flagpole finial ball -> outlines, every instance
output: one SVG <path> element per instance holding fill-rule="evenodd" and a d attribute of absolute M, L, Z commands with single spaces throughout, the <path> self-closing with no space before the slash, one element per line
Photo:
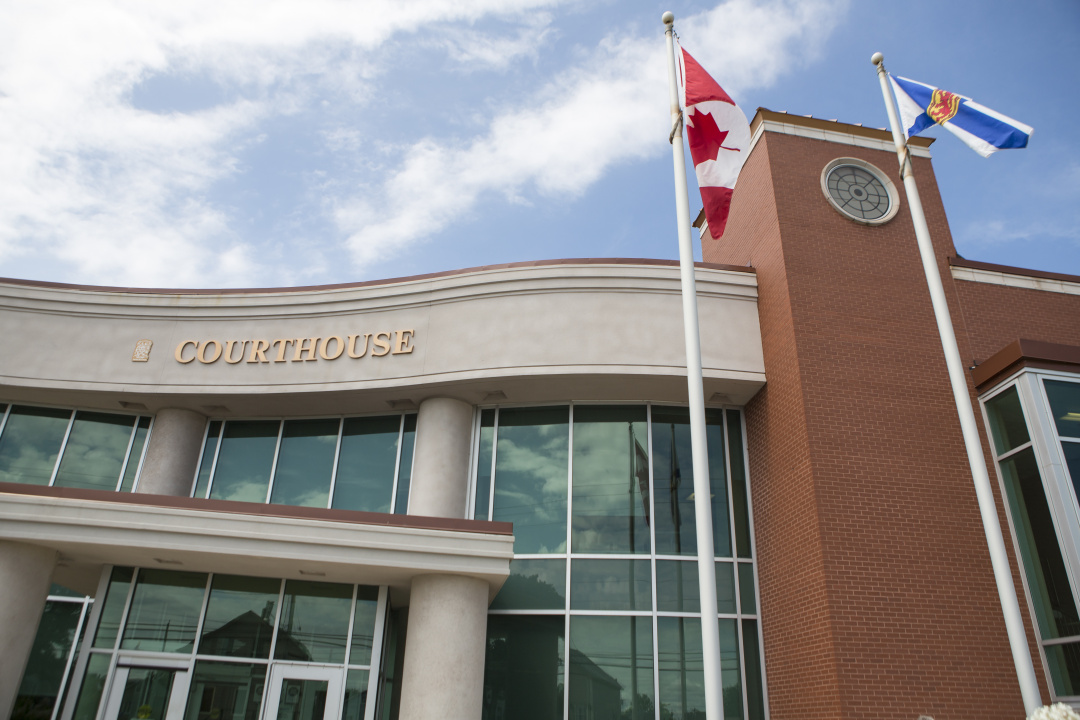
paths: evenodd
<path fill-rule="evenodd" d="M 664 25 L 669 25 L 673 24 L 674 16 L 672 12 L 668 11 L 662 15 L 662 21 Z"/>
<path fill-rule="evenodd" d="M 872 55 L 871 60 L 872 64 L 876 65 L 880 65 L 883 61 L 883 53 L 877 52 Z"/>

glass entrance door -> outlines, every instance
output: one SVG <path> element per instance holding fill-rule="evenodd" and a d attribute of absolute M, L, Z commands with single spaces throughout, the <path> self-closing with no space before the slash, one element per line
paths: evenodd
<path fill-rule="evenodd" d="M 342 672 L 340 668 L 296 664 L 276 663 L 272 667 L 264 720 L 337 720 L 340 716 Z"/>
<path fill-rule="evenodd" d="M 121 658 L 116 669 L 105 709 L 104 720 L 180 720 L 183 716 L 189 681 L 188 663 L 160 663 Z"/>

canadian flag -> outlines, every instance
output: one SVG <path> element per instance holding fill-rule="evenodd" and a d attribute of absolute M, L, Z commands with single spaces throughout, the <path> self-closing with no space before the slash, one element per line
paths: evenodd
<path fill-rule="evenodd" d="M 749 151 L 751 132 L 744 113 L 714 79 L 685 50 L 680 48 L 683 60 L 685 127 L 710 233 L 715 238 L 721 237 L 726 225 L 733 188 Z"/>

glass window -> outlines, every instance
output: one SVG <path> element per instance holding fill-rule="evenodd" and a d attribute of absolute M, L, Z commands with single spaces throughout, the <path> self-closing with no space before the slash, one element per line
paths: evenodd
<path fill-rule="evenodd" d="M 416 424 L 417 415 L 405 415 L 401 441 L 401 447 L 396 496 L 394 514 L 406 514 L 408 508 L 409 492 L 415 440 Z"/>
<path fill-rule="evenodd" d="M 1080 383 L 1046 380 L 1045 385 L 1046 391 L 1059 435 L 1065 437 L 1080 438 Z"/>
<path fill-rule="evenodd" d="M 258 720 L 267 669 L 267 664 L 232 663 L 200 660 L 195 663 L 184 718 L 188 720 Z"/>
<path fill-rule="evenodd" d="M 511 561 L 510 575 L 491 605 L 492 609 L 565 609 L 566 597 L 566 559 L 541 559 L 517 558 Z"/>
<path fill-rule="evenodd" d="M 743 619 L 742 623 L 743 633 L 743 645 L 746 673 L 747 695 L 747 720 L 765 720 L 764 693 L 764 684 L 761 669 L 762 665 L 757 621 L 753 619 Z"/>
<path fill-rule="evenodd" d="M 50 718 L 67 668 L 67 664 L 84 603 L 51 601 L 46 603 L 23 675 L 11 717 L 12 720 L 36 720 L 40 718 Z"/>
<path fill-rule="evenodd" d="M 116 490 L 136 420 L 134 417 L 94 412 L 78 411 L 75 416 L 54 485 L 61 487 L 108 490 Z"/>
<path fill-rule="evenodd" d="M 255 502 L 262 503 L 266 501 L 267 492 L 280 425 L 280 421 L 228 421 L 225 425 L 210 494 L 211 499 Z"/>
<path fill-rule="evenodd" d="M 705 718 L 705 697 L 701 622 L 699 618 L 659 617 L 657 622 L 659 677 L 659 697 L 661 717 L 673 720 L 689 720 L 693 718 Z"/>
<path fill-rule="evenodd" d="M 571 564 L 571 609 L 586 610 L 605 610 L 624 611 L 643 610 L 648 611 L 652 609 L 650 561 L 646 560 L 606 559 L 574 559 Z"/>
<path fill-rule="evenodd" d="M 269 658 L 281 580 L 227 575 L 214 575 L 198 650 L 200 654 L 247 658 Z"/>
<path fill-rule="evenodd" d="M 93 645 L 96 648 L 114 648 L 134 573 L 133 568 L 116 567 L 112 570 Z"/>
<path fill-rule="evenodd" d="M 669 612 L 700 612 L 700 600 L 698 570 L 697 563 L 693 561 L 656 560 L 656 574 L 657 610 Z M 717 573 L 721 572 L 718 566 Z"/>
<path fill-rule="evenodd" d="M 1015 385 L 990 400 L 986 404 L 991 432 L 998 456 L 1005 453 L 1028 442 L 1029 436 L 1018 394 Z"/>
<path fill-rule="evenodd" d="M 743 563 L 739 563 L 738 567 L 739 577 L 739 593 L 741 612 L 745 614 L 756 614 L 756 594 L 753 567 L 751 564 Z"/>
<path fill-rule="evenodd" d="M 739 639 L 736 619 L 722 619 L 719 622 L 723 708 L 725 718 L 743 718 L 743 705 L 741 675 L 739 664 Z"/>
<path fill-rule="evenodd" d="M 565 407 L 499 410 L 499 429 L 496 452 L 495 487 L 493 520 L 514 522 L 515 553 L 557 553 L 566 551 L 567 478 L 569 443 L 569 409 Z"/>
<path fill-rule="evenodd" d="M 378 587 L 360 585 L 357 589 L 356 605 L 354 615 L 349 663 L 355 665 L 370 665 L 371 657 L 374 639 L 378 601 Z"/>
<path fill-rule="evenodd" d="M 12 406 L 0 440 L 0 482 L 9 482 L 39 485 L 49 485 L 72 413 L 68 410 L 34 407 Z"/>
<path fill-rule="evenodd" d="M 321 420 L 288 420 L 284 422 L 270 502 L 276 504 L 328 508 L 331 479 L 341 421 L 337 419 Z"/>
<path fill-rule="evenodd" d="M 119 718 L 165 718 L 176 670 L 170 669 L 146 668 L 133 667 L 129 671 L 123 692 L 118 715 Z"/>
<path fill-rule="evenodd" d="M 352 587 L 348 585 L 289 580 L 286 584 L 276 643 L 275 659 L 283 660 L 337 663 L 344 663 L 352 592 Z"/>
<path fill-rule="evenodd" d="M 349 670 L 347 674 L 344 693 L 342 712 L 341 716 L 342 720 L 363 720 L 367 701 L 369 674 L 368 670 Z"/>
<path fill-rule="evenodd" d="M 482 719 L 487 720 L 559 720 L 563 719 L 564 683 L 563 677 L 564 657 L 564 616 L 492 615 L 488 620 Z M 575 715 L 571 717 L 603 717 Z"/>
<path fill-rule="evenodd" d="M 122 649 L 163 652 L 184 653 L 192 652 L 208 576 L 201 573 L 143 569 L 139 571 L 121 643 Z"/>
<path fill-rule="evenodd" d="M 205 498 L 215 458 L 222 425 L 221 421 L 211 421 L 209 424 L 205 443 L 198 473 L 193 497 Z"/>
<path fill-rule="evenodd" d="M 95 720 L 101 700 L 111 661 L 111 655 L 95 653 L 90 655 L 73 714 L 73 720 Z"/>
<path fill-rule="evenodd" d="M 575 406 L 574 413 L 571 550 L 576 553 L 648 553 L 650 549 L 649 512 L 649 480 L 648 439 L 645 408 L 638 406 Z"/>
<path fill-rule="evenodd" d="M 569 700 L 569 717 L 574 718 L 627 718 L 631 720 L 645 720 L 654 718 L 653 679 L 652 624 L 650 617 L 570 616 Z"/>
<path fill-rule="evenodd" d="M 347 418 L 344 422 L 333 500 L 333 508 L 386 513 L 390 513 L 399 437 L 401 430 L 401 416 Z"/>
<path fill-rule="evenodd" d="M 741 558 L 748 558 L 752 557 L 751 542 L 749 500 L 746 475 L 741 423 L 741 413 L 733 410 L 727 410 L 728 442 L 729 447 L 737 450 L 730 452 L 731 487 L 737 555 Z M 712 464 L 712 450 L 710 446 L 710 467 Z M 715 468 L 710 471 L 716 473 Z"/>
<path fill-rule="evenodd" d="M 474 519 L 487 519 L 489 515 L 490 493 L 492 470 L 492 462 L 494 449 L 495 411 L 490 409 L 481 411 L 480 433 L 475 488 Z"/>
<path fill-rule="evenodd" d="M 135 437 L 132 442 L 120 490 L 124 492 L 132 491 L 141 460 L 150 423 L 150 417 L 140 417 L 136 429 Z"/>

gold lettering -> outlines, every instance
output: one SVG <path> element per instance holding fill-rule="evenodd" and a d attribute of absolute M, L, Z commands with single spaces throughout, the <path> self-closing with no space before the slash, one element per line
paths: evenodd
<path fill-rule="evenodd" d="M 207 340 L 199 345 L 197 354 L 199 362 L 206 364 L 210 364 L 218 360 L 222 353 L 222 346 L 217 340 Z M 215 348 L 215 350 L 212 358 L 208 359 L 205 356 L 207 348 L 212 344 Z"/>
<path fill-rule="evenodd" d="M 375 335 L 373 343 L 372 357 L 381 357 L 387 355 L 390 351 L 390 332 L 380 332 Z M 383 352 L 375 352 L 374 348 L 379 348 L 383 349 Z M 379 339 L 385 337 L 384 341 Z"/>
<path fill-rule="evenodd" d="M 361 335 L 348 335 L 348 355 L 350 358 L 357 359 L 364 357 L 367 352 L 370 335 L 370 333 L 363 334 L 364 342 L 363 350 L 358 354 L 355 353 L 355 348 L 356 340 Z"/>
<path fill-rule="evenodd" d="M 259 339 L 261 340 L 252 340 L 252 346 L 251 353 L 247 362 L 250 363 L 267 363 L 269 362 L 263 353 L 270 348 L 270 343 L 265 340 Z"/>
<path fill-rule="evenodd" d="M 293 361 L 302 361 L 317 360 L 316 353 L 320 338 L 317 337 L 313 338 L 300 338 L 295 341 L 295 352 L 293 357 Z M 302 353 L 307 353 L 307 357 L 301 358 Z"/>
<path fill-rule="evenodd" d="M 339 357 L 345 350 L 345 344 L 341 337 L 337 336 L 330 336 L 324 339 L 319 349 L 320 356 L 325 360 L 333 360 Z M 336 341 L 337 345 L 336 353 L 332 354 L 328 353 L 328 347 L 331 340 Z"/>
<path fill-rule="evenodd" d="M 175 358 L 179 363 L 186 364 L 192 362 L 195 358 L 194 354 L 188 359 L 183 359 L 183 353 L 187 345 L 191 345 L 197 347 L 197 341 L 191 340 L 185 340 L 178 345 L 174 353 Z"/>
<path fill-rule="evenodd" d="M 226 342 L 225 352 L 224 353 L 226 362 L 230 364 L 235 364 L 240 363 L 243 359 L 244 354 L 248 340 L 240 341 L 235 341 L 231 340 Z M 237 359 L 232 359 L 234 345 L 238 342 L 240 343 L 241 351 L 240 355 Z"/>
<path fill-rule="evenodd" d="M 285 354 L 289 345 L 295 342 L 293 339 L 276 339 L 271 342 L 271 346 L 279 346 L 278 354 L 274 362 L 286 362 Z"/>
<path fill-rule="evenodd" d="M 396 338 L 395 348 L 392 354 L 409 354 L 413 352 L 414 348 L 409 345 L 411 338 L 415 334 L 413 330 L 400 330 L 396 332 L 397 340 Z"/>

